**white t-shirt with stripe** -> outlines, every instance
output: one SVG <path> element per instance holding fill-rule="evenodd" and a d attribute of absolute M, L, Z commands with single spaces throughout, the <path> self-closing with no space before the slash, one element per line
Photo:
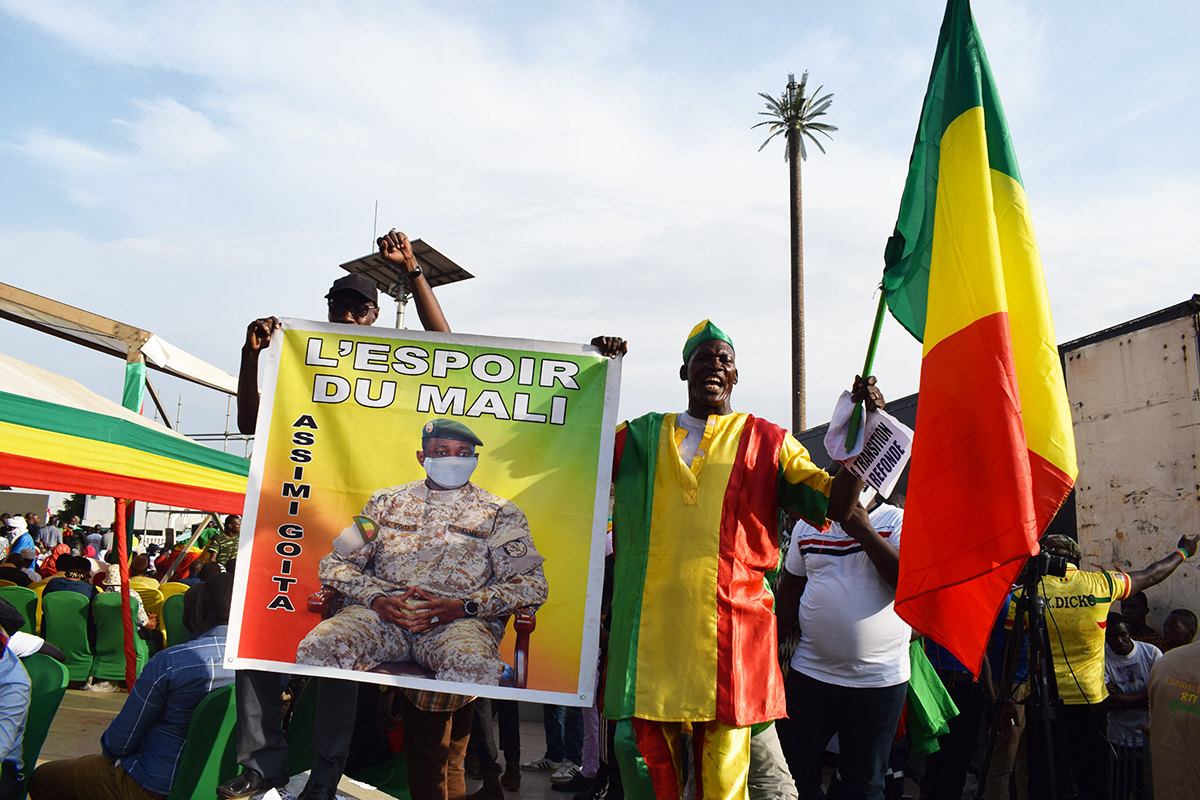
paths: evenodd
<path fill-rule="evenodd" d="M 840 686 L 871 688 L 886 687 L 908 682 L 910 671 L 908 654 L 911 628 L 894 613 L 895 590 L 883 580 L 860 544 L 835 523 L 823 533 L 801 521 L 796 525 L 784 566 L 790 574 L 808 579 L 798 610 L 802 636 L 791 660 L 791 667 L 816 680 Z M 900 547 L 903 510 L 884 504 L 869 515 L 874 528 L 894 546 Z"/>

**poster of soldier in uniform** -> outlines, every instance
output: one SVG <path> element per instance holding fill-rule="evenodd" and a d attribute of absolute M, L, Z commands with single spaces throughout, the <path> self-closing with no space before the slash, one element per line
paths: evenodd
<path fill-rule="evenodd" d="M 590 705 L 594 692 L 613 442 L 621 366 L 587 345 L 351 326 L 287 319 L 266 354 L 263 390 L 235 575 L 235 600 L 226 658 L 231 667 L 354 679 L 443 692 L 570 705 Z"/>

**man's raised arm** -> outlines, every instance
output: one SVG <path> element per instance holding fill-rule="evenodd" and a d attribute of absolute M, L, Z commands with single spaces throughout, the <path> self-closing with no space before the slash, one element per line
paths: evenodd
<path fill-rule="evenodd" d="M 248 325 L 246 336 L 246 341 L 242 349 L 237 392 L 237 422 L 240 433 L 252 436 L 255 432 L 260 400 L 258 384 L 258 365 L 260 352 L 268 346 L 272 332 L 280 327 L 278 319 L 272 316 L 255 320 Z"/>
<path fill-rule="evenodd" d="M 451 332 L 450 327 L 428 281 L 420 269 L 407 236 L 393 228 L 389 233 L 377 240 L 380 254 L 385 260 L 403 269 L 415 303 L 418 315 L 424 329 L 428 331 Z"/>
<path fill-rule="evenodd" d="M 1173 573 L 1178 566 L 1185 560 L 1184 553 L 1190 558 L 1196 554 L 1200 535 L 1190 537 L 1182 536 L 1177 545 L 1177 549 L 1165 558 L 1158 561 L 1141 570 L 1127 573 L 1130 579 L 1129 595 L 1135 594 L 1160 583 Z"/>

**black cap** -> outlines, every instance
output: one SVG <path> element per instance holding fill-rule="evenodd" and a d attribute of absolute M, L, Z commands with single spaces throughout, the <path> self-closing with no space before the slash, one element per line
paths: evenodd
<path fill-rule="evenodd" d="M 482 442 L 471 430 L 461 423 L 452 420 L 439 418 L 429 421 L 423 426 L 422 441 L 427 439 L 436 438 L 460 441 L 477 446 L 483 446 Z"/>
<path fill-rule="evenodd" d="M 373 280 L 360 273 L 351 273 L 334 281 L 329 291 L 325 297 L 329 299 L 333 294 L 343 291 L 350 291 L 360 295 L 367 300 L 378 305 L 378 289 Z"/>
<path fill-rule="evenodd" d="M 17 608 L 6 600 L 0 597 L 0 628 L 3 628 L 7 635 L 11 636 L 25 626 L 26 622 L 25 618 Z"/>

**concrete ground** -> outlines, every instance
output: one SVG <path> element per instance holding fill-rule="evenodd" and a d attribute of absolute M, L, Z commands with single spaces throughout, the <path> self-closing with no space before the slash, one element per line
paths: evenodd
<path fill-rule="evenodd" d="M 100 736 L 122 707 L 127 697 L 124 693 L 102 693 L 68 690 L 55 717 L 37 763 L 99 753 Z M 504 792 L 508 800 L 570 800 L 571 794 L 552 791 L 549 772 L 523 772 L 519 792 Z M 521 724 L 522 760 L 533 760 L 541 757 L 546 749 L 540 710 L 535 714 L 524 715 Z M 391 796 L 348 778 L 343 778 L 338 793 L 359 800 L 390 800 Z M 307 772 L 294 777 L 286 790 L 297 796 L 307 780 Z M 467 785 L 468 793 L 475 791 L 482 784 L 468 778 Z"/>
<path fill-rule="evenodd" d="M 99 743 L 100 736 L 122 707 L 127 696 L 123 693 L 100 693 L 68 690 L 61 704 L 39 756 L 38 763 L 81 756 L 100 752 Z M 539 707 L 522 705 L 521 728 L 522 761 L 531 761 L 543 757 L 545 749 L 545 737 Z M 506 800 L 571 800 L 573 794 L 553 791 L 549 772 L 522 771 L 521 787 L 517 792 L 505 791 Z M 390 800 L 391 796 L 344 776 L 339 787 L 339 794 L 358 800 Z M 307 778 L 307 772 L 293 777 L 286 791 L 298 796 Z M 906 782 L 906 795 L 916 797 L 917 787 L 910 780 Z M 467 778 L 468 794 L 478 789 L 482 783 Z M 974 796 L 965 792 L 964 797 Z"/>

